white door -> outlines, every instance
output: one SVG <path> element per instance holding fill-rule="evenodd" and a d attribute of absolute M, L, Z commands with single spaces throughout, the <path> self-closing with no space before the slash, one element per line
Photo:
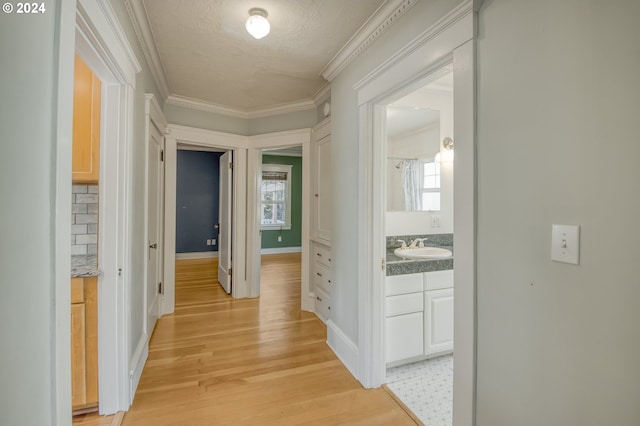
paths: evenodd
<path fill-rule="evenodd" d="M 162 222 L 162 174 L 161 159 L 163 143 L 163 137 L 156 127 L 150 123 L 150 128 L 148 148 L 148 235 L 147 262 L 147 288 L 146 295 L 147 323 L 146 332 L 150 335 L 153 331 L 160 309 L 159 297 L 161 290 L 161 264 L 162 232 L 160 226 Z"/>
<path fill-rule="evenodd" d="M 227 293 L 231 294 L 232 276 L 231 239 L 232 190 L 232 152 L 228 151 L 220 157 L 220 181 L 219 204 L 219 220 L 220 224 L 218 240 L 219 246 L 218 281 Z"/>

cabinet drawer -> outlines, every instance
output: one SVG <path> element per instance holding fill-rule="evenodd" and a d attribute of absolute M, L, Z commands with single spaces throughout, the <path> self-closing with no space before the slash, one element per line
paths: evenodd
<path fill-rule="evenodd" d="M 332 262 L 330 248 L 319 244 L 315 244 L 313 253 L 314 262 L 322 264 L 330 268 L 331 262 Z"/>
<path fill-rule="evenodd" d="M 452 288 L 454 285 L 454 277 L 453 270 L 443 270 L 441 271 L 425 272 L 424 275 L 425 290 L 435 290 L 447 288 Z"/>
<path fill-rule="evenodd" d="M 315 263 L 314 266 L 313 276 L 314 288 L 318 288 L 319 287 L 327 293 L 331 293 L 331 273 L 329 269 L 324 265 L 319 263 Z"/>
<path fill-rule="evenodd" d="M 423 313 L 413 313 L 411 314 L 397 316 L 385 319 L 385 331 L 386 363 L 391 363 L 423 355 L 424 351 L 423 330 Z"/>
<path fill-rule="evenodd" d="M 325 293 L 319 289 L 315 291 L 316 300 L 315 301 L 315 311 L 318 316 L 325 322 L 330 316 L 330 309 L 331 311 L 330 302 L 330 297 Z"/>
<path fill-rule="evenodd" d="M 419 293 L 415 293 L 385 297 L 385 317 L 389 317 L 417 312 L 423 312 L 424 307 L 423 304 L 424 299 L 422 291 Z"/>
<path fill-rule="evenodd" d="M 423 274 L 409 274 L 405 275 L 401 275 L 385 277 L 385 295 L 388 296 L 411 293 L 423 291 Z"/>

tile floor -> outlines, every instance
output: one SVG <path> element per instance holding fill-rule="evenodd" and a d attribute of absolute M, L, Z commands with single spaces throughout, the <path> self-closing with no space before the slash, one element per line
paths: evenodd
<path fill-rule="evenodd" d="M 440 357 L 387 369 L 387 385 L 426 426 L 452 426 L 453 355 L 447 355 Z"/>

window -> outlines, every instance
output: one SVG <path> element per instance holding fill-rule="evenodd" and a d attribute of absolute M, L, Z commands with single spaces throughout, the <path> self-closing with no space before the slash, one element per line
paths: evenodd
<path fill-rule="evenodd" d="M 440 211 L 440 163 L 434 160 L 422 162 L 422 187 L 421 191 L 422 201 L 422 211 Z"/>
<path fill-rule="evenodd" d="M 262 168 L 261 191 L 261 221 L 262 229 L 291 229 L 291 165 L 285 165 L 263 164 Z"/>

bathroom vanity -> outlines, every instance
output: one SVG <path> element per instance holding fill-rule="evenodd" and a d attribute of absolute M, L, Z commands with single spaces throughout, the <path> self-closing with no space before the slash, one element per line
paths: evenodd
<path fill-rule="evenodd" d="M 385 281 L 385 339 L 387 368 L 446 354 L 453 352 L 453 289 L 454 285 L 453 266 L 453 257 L 428 259 L 403 259 L 393 255 L 393 245 L 387 255 L 387 275 Z M 451 245 L 445 247 L 452 251 Z"/>

